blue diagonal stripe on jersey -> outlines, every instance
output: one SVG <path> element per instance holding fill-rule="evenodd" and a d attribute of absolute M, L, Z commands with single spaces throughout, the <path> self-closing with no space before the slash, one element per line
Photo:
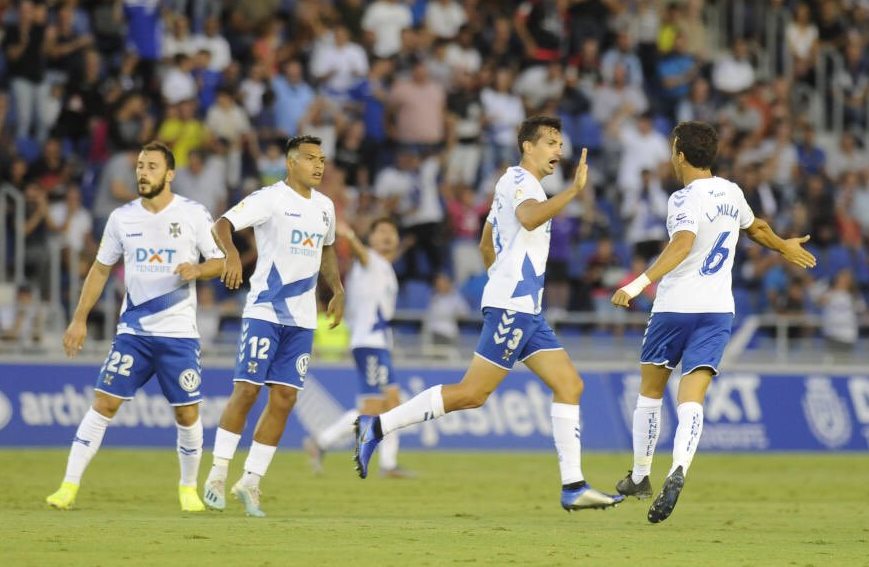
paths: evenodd
<path fill-rule="evenodd" d="M 378 306 L 375 313 L 375 321 L 372 327 L 371 331 L 374 332 L 384 331 L 388 330 L 390 326 L 390 322 L 385 319 L 379 306 Z"/>
<path fill-rule="evenodd" d="M 254 304 L 271 303 L 279 323 L 286 325 L 295 325 L 296 323 L 287 306 L 286 299 L 302 295 L 316 286 L 319 271 L 309 277 L 285 284 L 284 285 L 276 265 L 272 264 L 267 280 L 267 289 L 263 290 L 257 297 Z"/>
<path fill-rule="evenodd" d="M 190 286 L 186 284 L 164 295 L 157 296 L 138 305 L 133 304 L 132 300 L 128 292 L 126 309 L 120 317 L 120 321 L 139 334 L 147 335 L 148 333 L 142 327 L 140 320 L 143 317 L 153 315 L 176 305 L 187 299 L 190 295 Z"/>
<path fill-rule="evenodd" d="M 518 282 L 511 297 L 516 298 L 530 295 L 533 301 L 535 312 L 538 308 L 540 291 L 544 284 L 545 272 L 539 275 L 537 275 L 533 265 L 527 253 L 522 265 L 522 275 L 523 279 Z"/>

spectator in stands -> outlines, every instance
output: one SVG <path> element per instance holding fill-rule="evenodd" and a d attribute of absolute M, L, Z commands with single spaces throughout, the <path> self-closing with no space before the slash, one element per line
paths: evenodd
<path fill-rule="evenodd" d="M 197 97 L 199 109 L 203 112 L 207 112 L 212 106 L 216 100 L 218 91 L 222 83 L 225 83 L 225 88 L 237 93 L 238 87 L 229 77 L 230 71 L 234 68 L 231 64 L 223 73 L 210 69 L 211 52 L 206 49 L 200 49 L 194 54 L 191 74 L 196 84 L 198 93 Z"/>
<path fill-rule="evenodd" d="M 862 229 L 863 236 L 869 235 L 869 184 L 867 180 L 865 172 L 857 181 L 858 186 L 855 192 L 852 206 L 854 215 L 860 224 Z M 869 241 L 866 246 L 869 247 Z"/>
<path fill-rule="evenodd" d="M 546 280 L 546 285 L 544 289 L 544 298 L 548 318 L 557 317 L 565 315 L 571 303 L 570 268 L 570 262 L 572 258 L 572 249 L 578 240 L 579 220 L 576 215 L 576 210 L 568 206 L 552 219 L 550 226 L 550 250 L 547 263 Z"/>
<path fill-rule="evenodd" d="M 479 89 L 472 74 L 458 70 L 455 75 L 455 88 L 449 95 L 447 101 L 447 112 L 448 134 L 446 179 L 449 184 L 460 184 L 473 186 L 477 179 L 482 157 L 481 139 L 483 128 L 483 109 Z"/>
<path fill-rule="evenodd" d="M 488 126 L 487 151 L 489 155 L 487 167 L 490 171 L 496 164 L 505 163 L 515 163 L 518 152 L 516 144 L 516 130 L 518 126 L 525 118 L 525 111 L 521 99 L 511 92 L 513 73 L 509 68 L 501 67 L 496 70 L 494 83 L 492 87 L 483 88 L 481 95 L 484 117 L 484 121 Z"/>
<path fill-rule="evenodd" d="M 44 323 L 44 314 L 41 302 L 34 297 L 33 289 L 25 284 L 17 288 L 14 302 L 0 309 L 0 340 L 14 342 L 26 345 L 41 343 Z"/>
<path fill-rule="evenodd" d="M 869 163 L 869 156 L 866 151 L 857 147 L 857 143 L 854 133 L 844 130 L 839 140 L 838 148 L 829 154 L 826 164 L 825 170 L 831 179 L 839 179 L 843 174 L 860 172 L 865 169 Z"/>
<path fill-rule="evenodd" d="M 149 94 L 157 90 L 154 79 L 157 65 L 162 52 L 162 40 L 159 32 L 161 25 L 160 0 L 123 0 L 123 12 L 126 23 L 126 48 L 136 53 L 139 61 L 137 71 L 145 88 Z"/>
<path fill-rule="evenodd" d="M 167 105 L 173 105 L 185 100 L 196 98 L 198 94 L 198 87 L 192 72 L 194 68 L 194 60 L 192 56 L 184 53 L 179 53 L 172 57 L 173 63 L 165 73 L 162 80 L 161 88 L 161 92 L 163 99 Z"/>
<path fill-rule="evenodd" d="M 367 36 L 366 44 L 372 47 L 372 51 L 377 57 L 386 58 L 395 55 L 399 50 L 401 43 L 401 31 L 413 25 L 413 15 L 410 8 L 403 2 L 396 0 L 375 0 L 366 8 L 361 25 Z"/>
<path fill-rule="evenodd" d="M 75 19 L 76 13 L 73 3 L 60 5 L 56 12 L 56 21 L 46 29 L 44 49 L 47 60 L 47 79 L 54 83 L 67 83 L 71 77 L 81 76 L 84 65 L 84 52 L 94 44 L 94 38 L 87 30 L 77 29 Z"/>
<path fill-rule="evenodd" d="M 808 175 L 803 190 L 803 199 L 809 215 L 810 229 L 809 233 L 812 237 L 812 242 L 818 246 L 825 247 L 835 243 L 837 236 L 836 226 L 835 203 L 831 189 L 822 175 L 817 173 Z"/>
<path fill-rule="evenodd" d="M 649 170 L 662 179 L 667 178 L 670 170 L 670 150 L 668 142 L 665 136 L 655 130 L 652 125 L 652 115 L 648 113 L 640 115 L 636 122 L 632 120 L 626 121 L 623 113 L 619 113 L 608 125 L 608 131 L 613 138 L 618 140 L 621 146 L 621 155 L 619 163 L 617 178 L 617 185 L 623 192 L 636 192 L 642 187 L 642 170 Z"/>
<path fill-rule="evenodd" d="M 310 67 L 311 75 L 318 80 L 323 94 L 337 102 L 344 102 L 348 98 L 350 89 L 366 76 L 368 72 L 368 58 L 363 48 L 359 45 L 350 41 L 349 29 L 342 25 L 336 25 L 330 37 L 321 37 L 317 43 L 313 54 Z"/>
<path fill-rule="evenodd" d="M 393 117 L 394 131 L 394 139 L 401 144 L 413 146 L 422 151 L 429 151 L 439 148 L 445 140 L 446 108 L 446 93 L 443 86 L 431 80 L 424 60 L 418 60 L 414 63 L 411 75 L 408 79 L 400 79 L 395 82 L 390 90 L 388 100 L 388 112 Z"/>
<path fill-rule="evenodd" d="M 97 246 L 93 234 L 93 217 L 90 211 L 82 206 L 81 193 L 77 186 L 73 185 L 67 189 L 64 201 L 51 204 L 48 213 L 61 241 L 62 247 L 69 252 L 68 261 L 70 262 L 69 269 L 74 270 L 81 276 L 85 275 L 88 268 L 96 252 Z"/>
<path fill-rule="evenodd" d="M 336 149 L 334 162 L 336 167 L 341 169 L 345 175 L 345 181 L 348 186 L 365 190 L 369 188 L 376 150 L 371 145 L 366 143 L 366 135 L 364 123 L 360 120 L 354 120 L 347 125 L 343 127 L 343 132 L 338 141 Z"/>
<path fill-rule="evenodd" d="M 820 297 L 819 302 L 822 307 L 822 332 L 825 338 L 829 350 L 835 358 L 849 359 L 853 354 L 859 335 L 859 327 L 858 316 L 866 310 L 866 304 L 862 297 L 858 294 L 852 271 L 845 269 L 836 274 L 829 289 Z"/>
<path fill-rule="evenodd" d="M 561 0 L 554 1 L 538 0 L 526 0 L 519 4 L 514 17 L 514 24 L 515 30 L 524 47 L 524 55 L 530 62 L 544 63 L 552 61 L 557 61 L 563 57 L 569 42 L 569 34 L 567 30 L 568 14 L 568 2 Z"/>
<path fill-rule="evenodd" d="M 423 333 L 434 345 L 450 346 L 454 347 L 458 345 L 459 333 L 458 319 L 469 314 L 469 307 L 461 295 L 454 289 L 452 281 L 447 274 L 439 273 L 434 279 L 434 287 L 431 299 L 423 319 Z"/>
<path fill-rule="evenodd" d="M 168 63 L 175 60 L 177 55 L 182 54 L 192 58 L 198 49 L 196 40 L 190 31 L 190 25 L 187 17 L 179 13 L 174 13 L 168 23 L 167 29 L 162 38 L 161 51 L 161 57 L 164 62 Z"/>
<path fill-rule="evenodd" d="M 297 59 L 291 59 L 282 65 L 283 74 L 272 78 L 271 87 L 275 94 L 276 123 L 278 130 L 282 132 L 285 137 L 296 136 L 299 121 L 315 98 L 315 94 L 312 88 L 303 78 L 303 68 L 301 62 Z"/>
<path fill-rule="evenodd" d="M 788 23 L 785 33 L 788 53 L 792 61 L 793 74 L 797 82 L 807 83 L 814 81 L 814 70 L 818 55 L 819 44 L 818 39 L 818 28 L 811 20 L 810 6 L 805 2 L 800 2 L 796 7 L 793 20 Z"/>
<path fill-rule="evenodd" d="M 797 146 L 798 162 L 799 173 L 801 178 L 805 178 L 806 175 L 822 175 L 826 173 L 826 152 L 816 143 L 816 132 L 814 127 L 810 125 L 804 128 L 802 139 Z"/>
<path fill-rule="evenodd" d="M 448 43 L 445 48 L 445 53 L 446 61 L 450 68 L 455 71 L 464 71 L 473 74 L 479 72 L 482 66 L 482 57 L 475 43 L 474 29 L 468 24 L 461 26 L 458 34 L 457 41 Z"/>
<path fill-rule="evenodd" d="M 268 186 L 276 183 L 282 180 L 286 177 L 286 167 L 285 163 L 286 159 L 283 153 L 281 145 L 274 141 L 267 144 L 265 151 L 260 156 L 257 161 L 257 165 L 260 178 L 260 182 L 262 186 Z"/>
<path fill-rule="evenodd" d="M 668 198 L 657 175 L 651 169 L 644 169 L 641 173 L 641 183 L 638 190 L 624 192 L 621 210 L 622 216 L 627 225 L 625 237 L 627 242 L 633 246 L 634 253 L 647 261 L 658 254 L 661 249 L 661 244 L 668 240 L 666 225 Z"/>
<path fill-rule="evenodd" d="M 792 130 L 790 124 L 784 120 L 774 126 L 774 136 L 763 141 L 760 148 L 766 174 L 772 183 L 785 197 L 788 202 L 792 203 L 796 198 L 795 190 L 799 161 L 799 156 L 797 148 L 792 139 Z"/>
<path fill-rule="evenodd" d="M 522 97 L 526 109 L 532 112 L 539 112 L 546 102 L 552 100 L 559 100 L 565 88 L 564 68 L 560 62 L 556 61 L 543 65 L 537 65 L 526 68 L 517 78 L 513 87 L 513 92 Z"/>
<path fill-rule="evenodd" d="M 660 90 L 660 98 L 661 112 L 670 119 L 674 119 L 679 102 L 686 98 L 689 93 L 692 83 L 698 75 L 699 69 L 698 61 L 687 50 L 687 41 L 684 34 L 680 33 L 676 36 L 673 48 L 665 57 L 658 62 L 657 73 Z"/>
<path fill-rule="evenodd" d="M 254 133 L 247 115 L 240 105 L 236 101 L 230 89 L 222 89 L 218 91 L 216 104 L 209 108 L 206 116 L 205 125 L 210 131 L 210 135 L 226 140 L 228 147 L 226 179 L 231 187 L 236 187 L 241 183 L 242 157 L 243 149 L 249 145 L 254 146 L 256 142 Z"/>
<path fill-rule="evenodd" d="M 100 236 L 107 220 L 112 211 L 125 203 L 138 197 L 138 185 L 135 171 L 135 167 L 138 151 L 131 148 L 115 153 L 108 161 L 102 171 L 96 192 L 94 205 L 95 227 L 95 234 Z"/>
<path fill-rule="evenodd" d="M 206 207 L 215 219 L 226 211 L 228 198 L 226 166 L 217 156 L 206 157 L 205 151 L 197 149 L 189 152 L 187 165 L 177 168 L 172 185 L 173 192 L 177 194 L 199 202 Z"/>
<path fill-rule="evenodd" d="M 209 140 L 211 135 L 202 121 L 197 118 L 197 100 L 193 98 L 181 101 L 167 111 L 166 118 L 160 126 L 157 135 L 158 140 L 168 145 L 174 154 L 177 169 L 186 166 L 189 152 L 204 147 Z"/>
<path fill-rule="evenodd" d="M 628 117 L 633 117 L 645 113 L 648 109 L 648 100 L 642 88 L 627 83 L 627 69 L 620 65 L 616 65 L 612 73 L 612 81 L 604 81 L 595 87 L 591 96 L 591 114 L 598 123 L 606 124 L 618 115 Z"/>
<path fill-rule="evenodd" d="M 861 248 L 863 239 L 860 221 L 855 212 L 855 200 L 859 187 L 857 173 L 844 173 L 840 179 L 836 188 L 835 201 L 837 231 L 839 243 L 852 250 L 857 250 Z"/>
<path fill-rule="evenodd" d="M 677 122 L 692 120 L 713 123 L 717 120 L 718 110 L 711 96 L 711 90 L 708 82 L 705 78 L 699 77 L 693 81 L 689 95 L 681 99 L 677 107 L 676 114 L 676 118 Z"/>
<path fill-rule="evenodd" d="M 220 22 L 217 16 L 211 16 L 204 21 L 203 33 L 194 36 L 194 41 L 197 51 L 204 49 L 208 51 L 211 55 L 209 67 L 212 71 L 221 72 L 228 67 L 231 61 L 231 51 L 228 41 L 220 34 Z"/>
<path fill-rule="evenodd" d="M 617 33 L 615 45 L 606 51 L 601 58 L 601 72 L 604 82 L 613 82 L 616 67 L 622 67 L 625 74 L 626 83 L 632 87 L 640 88 L 644 87 L 644 76 L 641 62 L 635 51 L 635 46 L 632 38 L 628 30 L 622 30 Z"/>
<path fill-rule="evenodd" d="M 832 48 L 840 49 L 843 45 L 846 35 L 847 25 L 842 17 L 839 2 L 832 0 L 820 0 L 820 10 L 817 28 L 819 40 L 822 46 Z"/>
<path fill-rule="evenodd" d="M 484 60 L 497 67 L 509 66 L 515 59 L 515 53 L 521 50 L 521 43 L 514 32 L 510 19 L 504 16 L 499 16 L 495 18 L 488 36 L 480 47 Z"/>
<path fill-rule="evenodd" d="M 40 297 L 44 299 L 48 297 L 50 278 L 49 238 L 57 228 L 48 214 L 49 210 L 49 203 L 47 195 L 37 182 L 31 181 L 26 184 L 24 192 L 25 202 L 25 217 L 24 236 L 25 250 L 24 265 L 25 275 L 29 281 L 36 282 L 40 290 Z"/>
<path fill-rule="evenodd" d="M 851 36 L 848 41 L 844 51 L 844 65 L 837 75 L 833 79 L 834 88 L 839 88 L 843 98 L 844 110 L 843 122 L 846 126 L 859 131 L 867 125 L 866 107 L 869 93 L 869 59 L 865 54 L 865 37 L 857 36 Z"/>
<path fill-rule="evenodd" d="M 464 9 L 460 3 L 454 0 L 431 0 L 426 4 L 425 21 L 426 28 L 434 37 L 442 39 L 452 39 L 456 37 L 460 29 L 467 21 L 467 17 Z"/>
<path fill-rule="evenodd" d="M 751 105 L 749 92 L 745 91 L 737 95 L 727 104 L 721 109 L 720 116 L 720 120 L 729 122 L 735 129 L 738 135 L 754 138 L 762 134 L 764 127 L 763 117 L 759 111 Z"/>
<path fill-rule="evenodd" d="M 47 7 L 43 4 L 37 4 L 30 0 L 22 0 L 18 6 L 16 23 L 6 27 L 2 43 L 7 63 L 7 69 L 16 115 L 16 138 L 28 138 L 32 136 L 39 140 L 45 140 L 52 125 L 48 121 L 46 106 L 49 102 L 51 85 L 45 78 L 46 66 L 46 55 L 43 49 L 47 22 Z"/>
<path fill-rule="evenodd" d="M 256 63 L 251 65 L 245 77 L 240 84 L 238 92 L 244 108 L 250 119 L 254 119 L 259 116 L 263 109 L 263 98 L 269 88 L 268 83 L 268 78 L 265 67 L 260 63 Z"/>
<path fill-rule="evenodd" d="M 749 46 L 745 39 L 738 38 L 733 41 L 731 51 L 718 59 L 714 65 L 712 73 L 712 83 L 716 90 L 726 95 L 733 95 L 751 88 L 755 81 L 755 68 L 750 56 Z"/>
<path fill-rule="evenodd" d="M 488 213 L 490 204 L 486 201 L 480 201 L 473 187 L 466 184 L 460 184 L 453 187 L 446 201 L 446 206 L 449 220 L 453 275 L 454 281 L 459 285 L 463 284 L 470 276 L 486 272 L 479 249 L 479 243 L 482 226 Z"/>

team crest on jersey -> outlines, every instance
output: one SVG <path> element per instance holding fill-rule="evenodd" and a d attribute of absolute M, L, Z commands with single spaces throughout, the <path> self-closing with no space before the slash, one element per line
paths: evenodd
<path fill-rule="evenodd" d="M 298 373 L 300 378 L 302 379 L 306 376 L 310 360 L 310 353 L 304 353 L 297 358 L 296 363 L 296 369 Z"/>
<path fill-rule="evenodd" d="M 201 383 L 201 378 L 197 370 L 193 369 L 185 369 L 179 376 L 179 384 L 184 391 L 192 393 L 198 390 Z"/>
<path fill-rule="evenodd" d="M 169 233 L 172 237 L 177 238 L 181 235 L 181 228 L 180 223 L 176 222 L 171 222 L 169 229 Z"/>

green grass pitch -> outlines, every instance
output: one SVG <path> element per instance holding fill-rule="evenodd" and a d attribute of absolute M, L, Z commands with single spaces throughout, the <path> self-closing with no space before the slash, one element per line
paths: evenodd
<path fill-rule="evenodd" d="M 365 482 L 354 475 L 349 452 L 327 455 L 325 475 L 313 477 L 301 452 L 279 452 L 263 485 L 265 519 L 246 518 L 237 502 L 230 501 L 224 513 L 181 515 L 176 498 L 177 464 L 173 450 L 102 450 L 91 465 L 73 511 L 50 511 L 43 500 L 60 482 L 67 450 L 0 450 L 0 557 L 4 566 L 211 565 L 398 565 L 429 566 L 452 565 L 722 565 L 869 566 L 869 455 L 726 455 L 698 454 L 674 515 L 663 524 L 651 525 L 645 520 L 649 501 L 629 500 L 614 510 L 565 513 L 558 504 L 559 488 L 556 457 L 549 453 L 403 452 L 402 463 L 418 474 L 413 480 L 386 480 L 373 473 Z M 629 454 L 584 454 L 584 472 L 594 486 L 609 491 L 630 464 Z M 662 453 L 652 482 L 659 489 L 670 456 Z M 234 460 L 230 481 L 237 479 L 243 459 Z M 205 457 L 202 480 L 211 460 Z"/>

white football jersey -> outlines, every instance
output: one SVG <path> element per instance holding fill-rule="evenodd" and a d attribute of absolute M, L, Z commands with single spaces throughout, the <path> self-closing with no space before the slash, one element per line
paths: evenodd
<path fill-rule="evenodd" d="M 207 209 L 199 203 L 175 194 L 168 206 L 158 213 L 153 213 L 144 208 L 139 198 L 114 210 L 110 215 L 105 228 L 96 260 L 105 265 L 114 265 L 120 258 L 124 258 L 124 278 L 126 291 L 117 328 L 117 334 L 190 338 L 199 338 L 196 320 L 196 294 L 195 281 L 184 283 L 175 272 L 178 265 L 184 263 L 198 263 L 201 255 L 207 259 L 223 257 L 211 234 L 212 218 Z"/>
<path fill-rule="evenodd" d="M 316 286 L 321 263 L 323 246 L 333 245 L 335 238 L 335 210 L 331 199 L 312 188 L 311 198 L 305 198 L 282 181 L 254 192 L 225 213 L 223 217 L 231 222 L 236 231 L 253 226 L 257 245 L 258 258 L 255 270 L 250 280 L 250 289 L 242 317 L 311 329 L 317 328 Z"/>
<path fill-rule="evenodd" d="M 530 172 L 519 166 L 509 168 L 496 184 L 494 199 L 487 220 L 492 226 L 492 235 L 496 258 L 488 272 L 489 279 L 484 289 L 481 307 L 496 307 L 531 314 L 538 314 L 541 310 L 545 269 L 549 253 L 551 220 L 531 231 L 524 229 L 515 214 L 516 208 L 526 200 L 546 201 L 547 197 L 539 181 Z"/>
<path fill-rule="evenodd" d="M 747 228 L 754 222 L 755 217 L 739 185 L 718 177 L 697 180 L 671 195 L 668 204 L 667 228 L 670 239 L 678 231 L 687 230 L 697 234 L 689 255 L 675 269 L 663 277 L 658 287 L 652 312 L 711 313 L 733 313 L 732 274 L 736 245 L 740 230 Z"/>
<path fill-rule="evenodd" d="M 394 315 L 398 290 L 398 283 L 392 264 L 373 250 L 369 248 L 367 266 L 363 266 L 359 261 L 354 262 L 347 279 L 346 318 L 351 331 L 350 348 L 358 348 L 362 347 L 391 349 L 393 345 L 392 331 L 389 324 Z"/>

